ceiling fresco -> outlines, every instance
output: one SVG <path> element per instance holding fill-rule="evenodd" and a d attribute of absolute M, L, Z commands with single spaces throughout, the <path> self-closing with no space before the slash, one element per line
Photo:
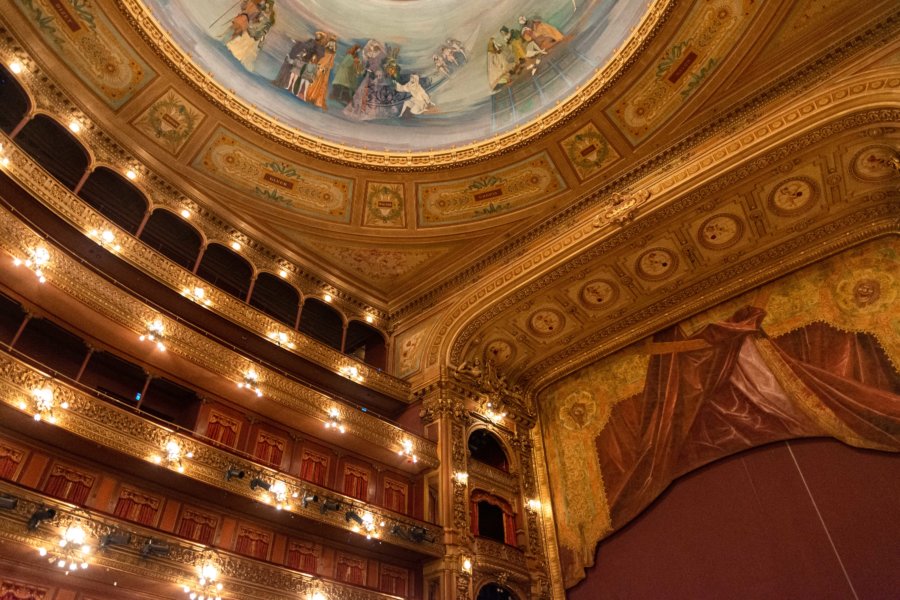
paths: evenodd
<path fill-rule="evenodd" d="M 549 111 L 604 67 L 640 21 L 648 5 L 643 0 L 505 0 L 488 4 L 480 0 L 314 0 L 143 0 L 161 25 L 202 70 L 211 74 L 218 83 L 282 123 L 310 135 L 344 145 L 390 151 L 424 151 L 466 144 L 514 129 Z"/>

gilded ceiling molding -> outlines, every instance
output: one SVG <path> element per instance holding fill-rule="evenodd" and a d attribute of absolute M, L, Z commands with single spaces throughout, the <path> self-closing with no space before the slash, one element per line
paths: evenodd
<path fill-rule="evenodd" d="M 426 171 L 451 166 L 456 167 L 477 162 L 518 149 L 570 121 L 593 103 L 598 96 L 611 87 L 634 62 L 656 36 L 677 4 L 677 0 L 654 0 L 640 24 L 605 67 L 567 99 L 559 103 L 555 108 L 512 131 L 465 146 L 429 152 L 391 153 L 349 147 L 307 135 L 297 129 L 285 126 L 255 107 L 248 105 L 197 67 L 189 56 L 162 30 L 150 11 L 140 0 L 115 0 L 122 14 L 161 59 L 200 94 L 232 118 L 262 136 L 325 161 L 356 167 L 363 166 L 375 171 Z"/>
<path fill-rule="evenodd" d="M 352 366 L 357 368 L 361 376 L 365 378 L 367 386 L 404 402 L 409 399 L 409 384 L 327 346 L 285 325 L 246 303 L 217 289 L 145 244 L 107 219 L 57 181 L 14 144 L 7 141 L 3 146 L 10 149 L 7 155 L 11 161 L 6 170 L 17 182 L 60 216 L 86 234 L 91 231 L 112 231 L 120 247 L 117 256 L 179 293 L 199 287 L 206 290 L 206 297 L 210 302 L 207 308 L 266 339 L 271 332 L 285 332 L 296 346 L 287 349 L 330 369 L 336 373 L 341 373 L 343 368 Z"/>
<path fill-rule="evenodd" d="M 41 244 L 48 247 L 52 261 L 45 269 L 50 284 L 84 304 L 99 314 L 139 335 L 146 332 L 146 324 L 160 317 L 157 312 L 47 243 L 5 209 L 0 209 L 0 247 L 13 256 L 26 256 L 29 249 Z M 341 401 L 302 385 L 272 370 L 255 366 L 268 399 L 301 414 L 324 423 L 328 420 L 331 408 L 340 410 L 342 420 L 353 434 L 379 447 L 394 451 L 402 449 L 404 440 L 410 440 L 422 466 L 427 468 L 437 466 L 438 460 L 436 444 L 362 411 L 345 409 Z M 175 320 L 161 316 L 165 328 L 167 352 L 176 354 L 205 369 L 231 381 L 241 381 L 245 370 L 250 366 L 249 360 Z"/>
<path fill-rule="evenodd" d="M 534 280 L 528 285 L 501 299 L 463 326 L 457 325 L 461 330 L 453 339 L 453 344 L 448 350 L 448 360 L 453 364 L 461 361 L 463 348 L 481 326 L 504 310 L 535 294 L 566 275 L 584 267 L 629 242 L 651 233 L 654 228 L 671 221 L 694 205 L 761 170 L 775 165 L 802 150 L 849 129 L 866 125 L 895 122 L 900 116 L 900 109 L 886 108 L 858 112 L 821 126 L 783 144 L 778 148 L 715 180 L 703 188 L 644 215 L 634 223 L 624 228 L 615 226 L 610 236 L 577 255 L 571 260 Z M 553 254 L 546 249 L 541 252 L 534 251 L 503 273 L 488 279 L 486 284 L 471 293 L 444 318 L 429 348 L 427 357 L 429 365 L 438 361 L 439 349 L 451 329 L 464 313 L 482 306 L 489 295 L 521 279 L 522 274 L 551 259 Z M 822 97 L 828 101 L 818 103 L 835 110 L 848 108 L 830 100 L 832 94 L 840 98 L 853 98 L 860 102 L 866 102 L 865 94 L 869 81 L 858 84 L 843 83 L 839 89 L 805 104 L 811 107 Z M 664 189 L 690 179 L 693 163 L 702 166 L 709 162 L 706 156 L 724 155 L 728 150 L 714 147 L 707 155 L 701 155 L 681 169 L 685 176 L 670 175 L 666 186 L 651 185 L 650 190 Z M 564 232 L 555 242 L 560 250 L 588 238 L 597 221 Z M 768 126 L 752 128 L 756 135 L 766 139 L 770 137 L 770 133 L 781 129 L 782 121 L 777 119 L 767 119 Z M 731 151 L 736 152 L 745 145 L 752 145 L 757 136 L 749 135 L 743 138 L 742 143 L 732 142 Z M 605 200 L 612 210 L 618 197 L 614 195 Z M 802 114 L 801 107 L 787 111 L 787 116 Z M 857 90 L 855 95 L 841 93 L 850 88 Z M 894 87 L 900 86 L 900 80 L 894 79 Z M 876 81 L 885 82 L 883 73 Z"/>
<path fill-rule="evenodd" d="M 443 555 L 440 528 L 310 483 L 246 459 L 152 422 L 139 415 L 114 406 L 110 403 L 70 387 L 13 358 L 0 352 L 0 401 L 20 411 L 19 403 L 25 398 L 30 398 L 33 389 L 50 387 L 57 405 L 67 402 L 68 407 L 55 413 L 57 421 L 54 425 L 99 445 L 142 460 L 147 460 L 163 451 L 168 441 L 177 440 L 184 455 L 192 452 L 192 457 L 183 461 L 185 469 L 183 476 L 259 502 L 261 497 L 242 481 L 225 481 L 224 474 L 231 468 L 285 482 L 290 489 L 312 493 L 321 497 L 334 499 L 349 507 L 356 506 L 372 514 L 377 523 L 384 520 L 386 533 L 395 525 L 421 527 L 428 530 L 430 542 L 415 543 L 398 536 L 385 536 L 382 541 L 438 557 Z M 296 504 L 290 511 L 315 521 L 352 532 L 351 526 L 340 511 L 321 512 L 317 504 L 306 508 Z"/>
<path fill-rule="evenodd" d="M 95 538 L 114 532 L 130 532 L 132 538 L 127 545 L 112 545 L 92 555 L 91 561 L 92 567 L 123 572 L 173 585 L 173 594 L 182 594 L 181 585 L 197 581 L 196 567 L 208 560 L 208 547 L 187 540 L 81 508 L 35 493 L 6 482 L 0 482 L 0 492 L 19 498 L 15 509 L 0 511 L 0 539 L 7 543 L 20 544 L 33 550 L 36 558 L 38 546 L 52 546 L 59 539 L 53 520 L 33 531 L 26 529 L 30 516 L 42 507 L 54 508 L 58 515 L 73 516 L 89 535 Z M 236 600 L 296 600 L 298 594 L 311 594 L 321 590 L 330 600 L 397 600 L 394 596 L 324 579 L 242 556 L 216 547 L 217 563 L 227 596 Z M 151 539 L 166 543 L 170 549 L 167 556 L 146 558 L 141 555 L 141 546 Z"/>

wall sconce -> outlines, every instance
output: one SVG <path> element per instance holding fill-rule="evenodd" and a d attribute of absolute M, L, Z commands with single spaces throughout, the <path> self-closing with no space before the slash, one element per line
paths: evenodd
<path fill-rule="evenodd" d="M 412 452 L 413 446 L 412 440 L 407 438 L 402 441 L 402 449 L 397 453 L 401 456 L 407 456 L 407 463 L 417 463 L 417 456 Z"/>
<path fill-rule="evenodd" d="M 34 412 L 33 417 L 35 421 L 45 420 L 53 425 L 57 422 L 57 418 L 54 413 L 55 403 L 53 390 L 50 387 L 32 388 L 32 396 L 34 400 Z M 24 400 L 20 400 L 19 407 L 22 411 L 27 411 L 28 405 Z M 60 409 L 68 409 L 69 405 L 66 400 L 60 404 Z"/>
<path fill-rule="evenodd" d="M 457 484 L 462 485 L 467 485 L 468 481 L 468 472 L 456 472 L 454 475 L 454 479 Z"/>
<path fill-rule="evenodd" d="M 221 600 L 221 594 L 223 587 L 222 583 L 217 581 L 219 574 L 218 568 L 210 562 L 197 567 L 198 578 L 197 583 L 193 586 L 184 585 L 183 591 L 188 594 L 190 600 Z"/>
<path fill-rule="evenodd" d="M 329 412 L 328 420 L 324 423 L 325 429 L 334 429 L 338 430 L 342 435 L 346 430 L 340 419 L 340 414 L 337 408 L 331 408 Z"/>
<path fill-rule="evenodd" d="M 331 295 L 331 294 L 326 293 L 323 297 L 324 301 L 329 303 L 332 302 L 333 298 Z"/>
<path fill-rule="evenodd" d="M 87 569 L 89 557 L 92 551 L 92 547 L 87 541 L 87 533 L 79 524 L 71 523 L 63 529 L 58 539 L 56 546 L 51 549 L 41 546 L 38 550 L 40 557 L 48 558 L 48 562 L 69 573 L 74 571 Z"/>
<path fill-rule="evenodd" d="M 151 461 L 160 465 L 165 462 L 168 467 L 173 469 L 180 473 L 184 473 L 185 469 L 182 459 L 182 448 L 177 440 L 171 439 L 166 442 L 164 449 L 164 455 L 155 455 L 151 456 Z M 189 452 L 183 455 L 186 458 L 193 458 L 193 452 Z"/>
<path fill-rule="evenodd" d="M 316 591 L 308 596 L 308 600 L 328 600 L 326 595 L 322 592 L 320 591 Z"/>
<path fill-rule="evenodd" d="M 164 343 L 164 327 L 161 319 L 157 318 L 152 322 L 146 324 L 147 332 L 139 337 L 140 341 L 148 340 L 155 343 L 157 348 L 161 351 L 166 351 L 166 347 Z"/>
<path fill-rule="evenodd" d="M 76 134 L 82 130 L 82 125 L 80 121 L 76 118 L 72 118 L 69 123 L 68 127 L 70 131 Z"/>
<path fill-rule="evenodd" d="M 364 381 L 364 378 L 361 374 L 358 367 L 354 365 L 348 366 L 342 366 L 339 370 L 342 375 L 350 379 L 360 382 Z"/>
<path fill-rule="evenodd" d="M 182 295 L 199 304 L 210 306 L 211 302 L 207 297 L 204 288 L 197 286 L 190 288 L 183 288 Z"/>
<path fill-rule="evenodd" d="M 530 511 L 535 512 L 540 512 L 542 505 L 540 501 L 532 498 L 527 501 L 527 507 Z"/>
<path fill-rule="evenodd" d="M 374 322 L 374 318 L 371 314 L 367 314 L 365 317 L 366 324 L 367 323 L 371 324 Z"/>
<path fill-rule="evenodd" d="M 466 575 L 471 575 L 473 570 L 473 563 L 471 559 L 464 555 L 461 559 L 461 569 Z"/>
<path fill-rule="evenodd" d="M 46 277 L 43 271 L 44 267 L 48 265 L 50 260 L 50 255 L 48 249 L 42 246 L 38 246 L 28 251 L 28 257 L 24 260 L 17 258 L 13 259 L 13 264 L 17 267 L 24 264 L 24 266 L 32 270 L 40 283 L 46 283 Z M 0 146 L 1 151 L 3 146 Z"/>
<path fill-rule="evenodd" d="M 295 345 L 287 334 L 283 332 L 270 332 L 266 335 L 270 340 L 280 347 L 286 347 L 290 349 L 294 349 Z"/>
<path fill-rule="evenodd" d="M 385 524 L 384 520 L 377 524 L 370 513 L 366 512 L 361 516 L 354 511 L 347 511 L 345 514 L 345 520 L 348 522 L 352 521 L 355 523 L 352 527 L 352 531 L 366 535 L 366 539 L 370 539 L 379 537 L 380 533 L 379 527 L 383 528 Z"/>
<path fill-rule="evenodd" d="M 10 70 L 13 74 L 18 75 L 22 73 L 25 69 L 24 65 L 19 59 L 14 59 L 8 63 L 8 65 Z"/>
<path fill-rule="evenodd" d="M 127 169 L 125 173 L 126 178 L 127 178 L 132 181 L 136 180 L 138 176 L 136 171 L 133 169 Z"/>
<path fill-rule="evenodd" d="M 121 251 L 121 246 L 116 242 L 114 233 L 110 230 L 103 230 L 102 232 L 96 229 L 92 229 L 88 234 L 89 237 L 93 239 L 102 247 L 112 252 L 117 252 Z"/>
<path fill-rule="evenodd" d="M 291 508 L 289 497 L 295 499 L 299 496 L 299 493 L 295 492 L 289 494 L 288 486 L 282 480 L 275 480 L 270 486 L 268 491 L 275 506 L 276 510 L 290 510 Z M 269 502 L 269 498 L 266 497 L 265 501 Z"/>
<path fill-rule="evenodd" d="M 9 158 L 5 156 L 3 151 L 4 151 L 3 145 L 4 144 L 0 143 L 0 166 L 7 167 L 8 167 L 10 162 Z"/>
<path fill-rule="evenodd" d="M 501 411 L 495 411 L 492 403 L 487 401 L 486 406 L 485 417 L 491 421 L 496 424 L 506 417 L 508 413 L 504 409 L 501 413 Z"/>
<path fill-rule="evenodd" d="M 191 217 L 191 212 L 187 209 L 181 209 L 180 214 L 183 218 L 188 219 Z"/>
<path fill-rule="evenodd" d="M 258 384 L 259 378 L 258 374 L 252 366 L 250 369 L 243 374 L 243 381 L 238 383 L 237 382 L 237 387 L 243 389 L 245 388 L 255 393 L 257 397 L 262 397 L 262 393 Z"/>

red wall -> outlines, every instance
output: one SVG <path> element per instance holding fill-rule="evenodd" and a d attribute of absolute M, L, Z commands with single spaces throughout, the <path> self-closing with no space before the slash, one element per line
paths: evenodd
<path fill-rule="evenodd" d="M 588 577 L 568 592 L 568 600 L 634 599 L 852 599 L 867 600 L 900 598 L 900 455 L 854 449 L 832 440 L 815 439 L 773 444 L 726 458 L 681 478 L 637 519 L 599 545 L 595 566 L 588 571 Z"/>

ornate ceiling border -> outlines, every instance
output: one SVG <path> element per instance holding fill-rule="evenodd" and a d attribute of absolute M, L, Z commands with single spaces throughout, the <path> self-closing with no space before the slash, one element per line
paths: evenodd
<path fill-rule="evenodd" d="M 422 171 L 474 163 L 515 150 L 568 122 L 590 105 L 628 69 L 656 36 L 672 12 L 678 0 L 654 0 L 641 22 L 611 60 L 588 82 L 578 87 L 569 98 L 559 101 L 556 107 L 509 132 L 462 147 L 429 152 L 380 152 L 342 145 L 309 135 L 281 123 L 256 108 L 247 104 L 215 81 L 208 73 L 204 73 L 159 25 L 148 8 L 139 0 L 115 0 L 121 12 L 154 52 L 188 84 L 229 116 L 262 136 L 325 161 L 356 167 L 363 166 L 379 171 Z"/>

